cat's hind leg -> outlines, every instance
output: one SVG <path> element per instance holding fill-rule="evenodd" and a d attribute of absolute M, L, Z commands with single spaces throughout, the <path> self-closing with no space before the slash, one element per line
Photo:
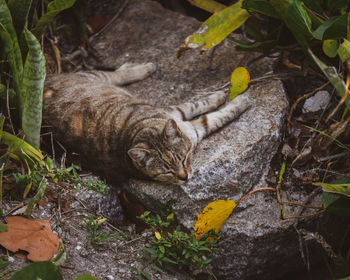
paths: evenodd
<path fill-rule="evenodd" d="M 127 63 L 116 70 L 111 72 L 107 71 L 90 71 L 75 73 L 80 77 L 90 81 L 105 83 L 117 85 L 123 85 L 142 80 L 151 74 L 156 70 L 156 66 L 152 63 L 137 64 Z"/>
<path fill-rule="evenodd" d="M 214 110 L 223 104 L 224 104 L 227 98 L 227 94 L 223 91 L 218 91 L 214 93 L 204 97 L 200 100 L 192 102 L 185 103 L 168 107 L 169 113 L 176 118 L 184 120 L 191 120 L 196 117 L 203 114 Z"/>

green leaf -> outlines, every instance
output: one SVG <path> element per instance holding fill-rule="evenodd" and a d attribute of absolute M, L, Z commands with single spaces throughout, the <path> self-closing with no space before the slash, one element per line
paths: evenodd
<path fill-rule="evenodd" d="M 151 267 L 155 270 L 161 273 L 164 273 L 164 271 L 160 268 L 157 266 L 153 264 L 151 264 Z"/>
<path fill-rule="evenodd" d="M 5 0 L 0 0 L 0 41 L 4 51 L 10 67 L 16 90 L 19 95 L 21 100 L 23 99 L 24 95 L 22 84 L 23 66 L 22 57 L 15 29 L 12 22 L 12 18 L 9 10 L 6 4 Z"/>
<path fill-rule="evenodd" d="M 303 2 L 300 0 L 291 0 L 291 4 L 288 7 L 286 11 L 285 21 L 287 25 L 290 30 L 296 33 L 301 33 L 305 35 L 309 35 L 311 32 L 311 19 L 306 11 L 303 6 Z"/>
<path fill-rule="evenodd" d="M 27 22 L 28 16 L 32 2 L 32 0 L 9 0 L 8 3 L 8 7 L 11 13 L 13 21 L 14 26 L 16 30 L 17 36 L 21 36 L 20 35 L 25 27 L 27 26 Z"/>
<path fill-rule="evenodd" d="M 306 6 L 314 11 L 315 11 L 320 14 L 324 13 L 323 12 L 323 10 L 320 3 L 320 0 L 303 0 L 303 1 Z"/>
<path fill-rule="evenodd" d="M 255 51 L 264 53 L 268 53 L 270 51 L 276 46 L 278 41 L 276 40 L 267 40 L 267 41 L 252 43 L 254 44 L 242 44 L 242 43 L 237 46 L 236 47 L 237 50 L 250 51 Z"/>
<path fill-rule="evenodd" d="M 11 280 L 35 280 L 39 279 L 52 280 L 62 280 L 63 278 L 57 267 L 53 263 L 49 261 L 44 261 L 46 262 L 35 262 L 28 265 L 15 273 Z"/>
<path fill-rule="evenodd" d="M 338 54 L 342 62 L 344 62 L 350 58 L 350 42 L 348 40 L 344 39 L 344 41 L 340 46 L 338 50 Z"/>
<path fill-rule="evenodd" d="M 316 63 L 323 73 L 328 79 L 336 90 L 338 95 L 342 98 L 344 95 L 346 91 L 346 86 L 344 82 L 339 76 L 335 68 L 334 67 L 330 67 L 328 66 L 315 56 L 312 51 L 308 49 L 309 54 L 312 58 L 315 63 Z M 350 109 L 350 96 L 348 96 L 345 101 L 346 106 Z"/>
<path fill-rule="evenodd" d="M 247 10 L 256 12 L 261 13 L 268 16 L 276 18 L 279 18 L 279 15 L 272 5 L 267 1 L 265 0 L 246 0 L 244 3 L 244 8 L 248 9 Z"/>
<path fill-rule="evenodd" d="M 350 198 L 350 183 L 344 184 L 346 183 L 340 184 L 330 184 L 321 182 L 317 182 L 313 184 L 317 186 L 322 186 L 323 190 L 323 191 L 337 194 L 346 196 Z"/>
<path fill-rule="evenodd" d="M 28 204 L 24 214 L 27 216 L 30 216 L 34 207 L 42 198 L 45 193 L 45 192 L 47 185 L 47 179 L 45 178 L 43 178 L 39 185 L 38 190 L 34 197 L 30 200 Z"/>
<path fill-rule="evenodd" d="M 23 82 L 26 92 L 26 96 L 22 112 L 22 127 L 26 141 L 34 147 L 39 149 L 40 143 L 40 133 L 42 118 L 42 97 L 45 77 L 46 75 L 45 58 L 41 50 L 40 43 L 32 33 L 25 28 L 25 35 L 29 50 L 27 56 L 24 68 L 23 77 Z"/>
<path fill-rule="evenodd" d="M 57 266 L 63 265 L 66 259 L 66 253 L 65 248 L 62 242 L 60 242 L 58 250 L 55 255 L 54 259 L 52 259 L 52 262 Z"/>
<path fill-rule="evenodd" d="M 330 212 L 341 216 L 350 217 L 350 201 L 348 196 L 341 195 L 341 194 L 324 191 L 322 195 L 322 201 L 323 207 L 327 209 Z M 345 176 L 333 181 L 332 180 L 331 185 L 337 184 L 335 185 L 350 183 L 350 176 Z"/>
<path fill-rule="evenodd" d="M 76 280 L 98 280 L 98 279 L 90 275 L 86 274 L 84 275 L 79 275 L 79 276 L 74 279 Z"/>
<path fill-rule="evenodd" d="M 38 38 L 40 38 L 43 33 L 48 25 L 52 22 L 58 13 L 73 6 L 76 0 L 53 0 L 55 1 L 51 1 L 48 5 L 47 13 L 42 16 L 37 23 L 35 27 L 31 30 L 34 35 Z"/>
<path fill-rule="evenodd" d="M 328 57 L 333 58 L 337 56 L 338 48 L 338 41 L 336 40 L 324 40 L 322 46 L 323 51 Z"/>
<path fill-rule="evenodd" d="M 186 50 L 195 48 L 202 47 L 202 50 L 208 50 L 217 45 L 223 40 L 232 32 L 238 28 L 248 19 L 250 15 L 246 10 L 241 8 L 243 0 L 239 0 L 238 2 L 214 14 L 207 20 L 202 24 L 200 29 L 195 33 L 187 37 L 185 41 L 178 51 L 177 56 L 179 57 Z"/>
<path fill-rule="evenodd" d="M 15 155 L 17 159 L 24 161 L 29 160 L 30 160 L 35 163 L 39 163 L 43 166 L 47 166 L 43 160 L 43 156 L 40 151 L 39 151 L 29 144 L 22 139 L 19 138 L 9 133 L 3 131 L 2 136 L 2 140 L 5 144 L 9 146 L 9 149 L 10 155 Z"/>
<path fill-rule="evenodd" d="M 324 192 L 322 194 L 322 199 L 323 207 L 327 209 L 327 211 L 340 216 L 350 217 L 350 200 L 346 197 L 337 194 Z"/>
<path fill-rule="evenodd" d="M 340 16 L 335 16 L 331 18 L 326 21 L 315 30 L 312 34 L 316 39 L 320 40 L 333 39 L 337 39 L 346 38 L 347 36 L 347 18 L 348 16 L 349 15 L 345 14 Z"/>
<path fill-rule="evenodd" d="M 163 257 L 162 259 L 163 261 L 168 263 L 177 264 L 177 262 L 170 259 L 166 257 Z"/>
<path fill-rule="evenodd" d="M 289 4 L 289 0 L 269 0 L 270 3 L 278 13 L 279 14 L 281 18 L 285 18 L 286 12 L 287 9 Z"/>

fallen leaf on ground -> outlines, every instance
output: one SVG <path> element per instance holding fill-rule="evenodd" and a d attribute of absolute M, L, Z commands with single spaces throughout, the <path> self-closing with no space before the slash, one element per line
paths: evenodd
<path fill-rule="evenodd" d="M 235 202 L 231 200 L 217 200 L 207 205 L 204 209 L 198 216 L 194 226 L 195 234 L 196 239 L 198 240 L 206 233 L 213 229 L 217 233 L 219 232 L 222 226 L 226 220 L 230 215 L 236 206 Z"/>
<path fill-rule="evenodd" d="M 17 252 L 18 250 L 22 250 L 28 252 L 27 259 L 34 261 L 43 261 L 50 260 L 57 251 L 59 247 L 59 239 L 52 231 L 50 224 L 48 220 L 31 220 L 18 216 L 6 217 L 8 231 L 0 233 L 0 244 L 7 249 L 13 252 Z"/>

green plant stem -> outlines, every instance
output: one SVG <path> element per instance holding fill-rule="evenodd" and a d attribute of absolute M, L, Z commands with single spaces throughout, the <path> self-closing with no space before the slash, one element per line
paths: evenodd
<path fill-rule="evenodd" d="M 279 176 L 279 180 L 277 185 L 276 188 L 276 194 L 280 209 L 280 216 L 282 220 L 284 216 L 284 210 L 283 205 L 281 201 L 281 197 L 280 192 L 281 187 L 284 173 L 285 173 L 286 162 L 284 161 L 282 164 Z"/>

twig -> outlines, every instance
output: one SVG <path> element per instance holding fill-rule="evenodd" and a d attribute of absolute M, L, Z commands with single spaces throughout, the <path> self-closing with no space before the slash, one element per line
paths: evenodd
<path fill-rule="evenodd" d="M 281 201 L 282 204 L 288 204 L 302 207 L 306 208 L 317 209 L 323 209 L 323 207 L 318 206 L 314 206 L 303 204 L 297 202 L 291 201 Z"/>
<path fill-rule="evenodd" d="M 215 279 L 213 280 L 218 280 L 218 279 L 215 275 L 211 269 L 207 269 L 207 273 L 213 277 Z"/>
<path fill-rule="evenodd" d="M 340 158 L 345 156 L 349 156 L 349 152 L 344 152 L 342 153 L 337 154 L 333 155 L 332 155 L 325 157 L 319 158 L 318 161 L 326 161 Z"/>
<path fill-rule="evenodd" d="M 140 236 L 140 237 L 133 239 L 123 243 L 119 244 L 116 248 L 120 248 L 119 247 L 127 245 L 138 240 L 149 237 L 147 236 Z"/>
<path fill-rule="evenodd" d="M 275 191 L 276 191 L 276 188 L 270 187 L 266 187 L 262 188 L 256 189 L 252 191 L 251 191 L 247 194 L 242 197 L 237 203 L 236 205 L 238 206 L 241 203 L 248 197 L 254 193 L 260 191 L 268 190 Z"/>
<path fill-rule="evenodd" d="M 321 187 L 317 187 L 319 188 L 315 188 L 310 194 L 304 201 L 302 204 L 305 205 L 311 201 L 321 189 Z M 304 208 L 300 208 L 300 209 L 297 214 L 297 216 L 301 216 L 301 215 L 304 210 Z M 294 226 L 296 229 L 296 227 L 298 223 L 298 219 L 297 221 L 295 221 Z"/>
<path fill-rule="evenodd" d="M 49 39 L 49 41 L 53 50 L 53 51 L 55 55 L 57 66 L 57 73 L 60 74 L 62 70 L 61 65 L 61 57 L 60 52 L 58 48 L 52 39 Z"/>
<path fill-rule="evenodd" d="M 284 216 L 283 218 L 284 220 L 289 219 L 295 219 L 308 218 L 313 216 L 318 215 L 326 211 L 326 209 L 322 209 L 324 210 L 321 210 L 317 212 L 310 214 L 302 216 Z"/>

